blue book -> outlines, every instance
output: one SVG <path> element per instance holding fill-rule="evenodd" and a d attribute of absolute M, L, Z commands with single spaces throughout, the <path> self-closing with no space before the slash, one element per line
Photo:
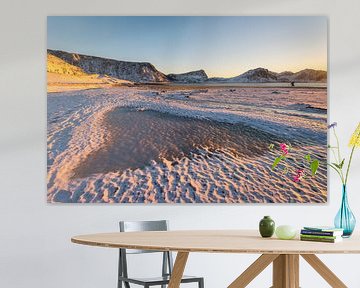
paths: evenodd
<path fill-rule="evenodd" d="M 342 228 L 338 228 L 322 226 L 318 226 L 316 227 L 305 227 L 301 230 L 301 234 L 305 235 L 309 235 L 328 236 L 339 236 L 343 235 L 343 230 Z"/>

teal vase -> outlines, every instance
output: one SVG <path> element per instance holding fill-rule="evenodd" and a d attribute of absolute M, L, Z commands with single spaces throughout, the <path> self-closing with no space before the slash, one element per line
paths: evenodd
<path fill-rule="evenodd" d="M 260 221 L 259 226 L 259 231 L 262 237 L 272 237 L 275 231 L 275 223 L 271 218 L 270 216 L 264 216 L 264 218 Z"/>
<path fill-rule="evenodd" d="M 341 206 L 335 218 L 334 223 L 336 228 L 341 228 L 344 230 L 343 233 L 343 237 L 347 238 L 351 236 L 354 230 L 356 224 L 356 220 L 354 215 L 351 210 L 348 203 L 347 189 L 346 185 L 343 185 L 342 192 L 342 199 Z"/>

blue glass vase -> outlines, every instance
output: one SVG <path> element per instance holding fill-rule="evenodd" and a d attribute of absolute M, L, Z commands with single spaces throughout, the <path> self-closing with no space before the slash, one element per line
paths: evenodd
<path fill-rule="evenodd" d="M 334 223 L 336 228 L 341 228 L 344 230 L 343 233 L 343 237 L 347 238 L 351 236 L 354 230 L 356 224 L 356 220 L 354 215 L 351 210 L 348 203 L 347 190 L 347 189 L 346 185 L 343 185 L 342 194 L 342 199 L 341 206 L 335 218 Z"/>

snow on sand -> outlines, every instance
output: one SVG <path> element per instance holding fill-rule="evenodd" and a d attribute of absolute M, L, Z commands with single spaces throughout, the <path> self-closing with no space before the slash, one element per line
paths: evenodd
<path fill-rule="evenodd" d="M 148 86 L 142 87 L 98 89 L 48 94 L 48 202 L 72 202 L 151 203 L 155 202 L 178 203 L 223 203 L 252 203 L 325 202 L 327 198 L 326 183 L 326 89 L 306 88 L 243 88 L 211 87 L 207 89 L 189 88 L 168 89 Z M 210 144 L 198 145 L 185 153 L 176 153 L 164 158 L 163 154 L 145 164 L 127 168 L 120 164 L 118 169 L 113 165 L 89 160 L 99 157 L 116 146 L 116 140 L 121 143 L 121 135 L 113 133 L 109 118 L 118 107 L 129 107 L 135 111 L 152 110 L 180 117 L 189 117 L 227 123 L 249 127 L 256 136 L 269 136 L 268 143 L 255 141 L 251 143 L 245 142 L 244 149 L 237 147 L 238 154 L 230 144 L 219 147 Z M 299 156 L 304 151 L 314 154 L 323 162 L 318 177 L 299 183 L 295 183 L 284 178 L 270 169 L 274 154 L 266 149 L 269 143 L 289 140 L 294 146 L 295 155 Z M 106 157 L 113 156 L 112 162 L 121 161 L 121 153 L 110 154 Z M 163 137 L 167 131 L 159 130 L 159 137 Z M 207 133 L 201 129 L 198 133 Z M 264 152 L 255 153 L 259 149 Z"/>

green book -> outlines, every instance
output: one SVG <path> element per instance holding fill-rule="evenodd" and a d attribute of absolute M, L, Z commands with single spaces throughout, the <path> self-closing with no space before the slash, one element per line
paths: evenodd
<path fill-rule="evenodd" d="M 301 241 L 320 242 L 329 243 L 337 243 L 342 241 L 342 237 L 336 237 L 335 239 L 321 238 L 305 237 L 302 236 L 300 237 Z"/>
<path fill-rule="evenodd" d="M 334 239 L 341 238 L 341 235 L 340 237 L 338 236 L 330 236 L 318 235 L 314 235 L 300 234 L 301 237 L 306 238 L 321 239 Z"/>

